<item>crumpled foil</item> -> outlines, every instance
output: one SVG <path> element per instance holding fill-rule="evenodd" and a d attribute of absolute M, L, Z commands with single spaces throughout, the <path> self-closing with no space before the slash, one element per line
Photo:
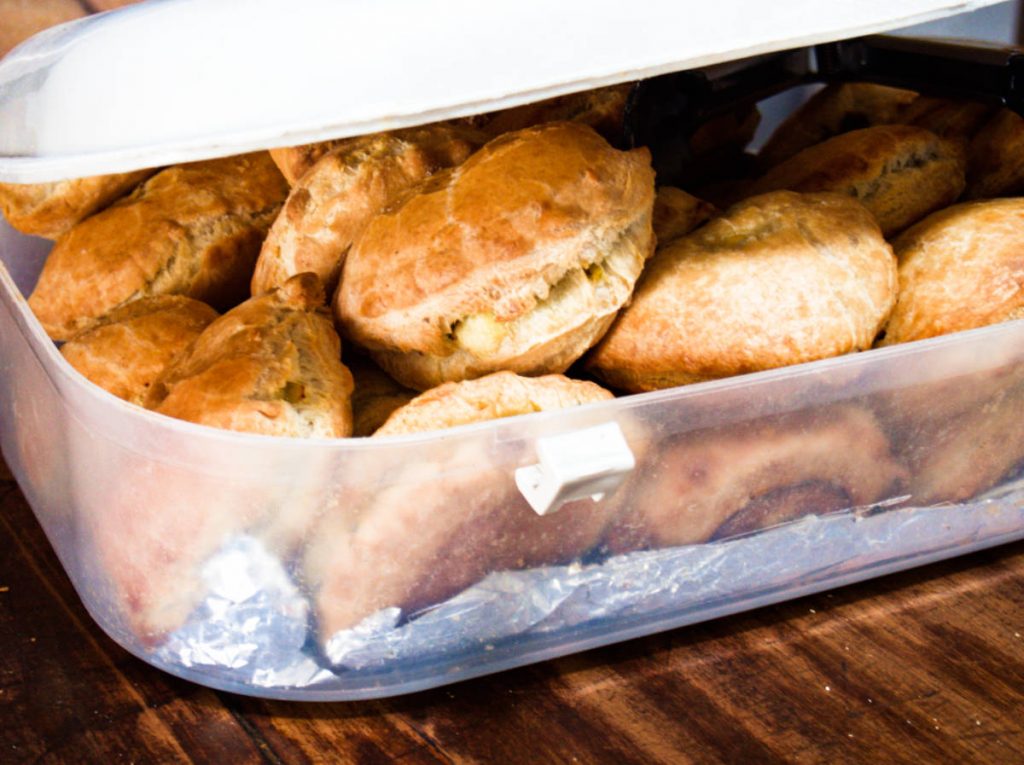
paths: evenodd
<path fill-rule="evenodd" d="M 172 633 L 156 652 L 158 662 L 173 666 L 202 669 L 220 677 L 261 687 L 305 687 L 333 676 L 306 649 L 309 636 L 309 601 L 292 582 L 280 560 L 269 552 L 259 540 L 243 535 L 231 539 L 203 565 L 202 578 L 208 589 L 206 597 L 184 626 Z"/>
<path fill-rule="evenodd" d="M 853 581 L 970 549 L 1024 536 L 1024 480 L 1019 480 L 968 504 L 921 508 L 871 508 L 818 516 L 725 541 L 619 555 L 600 562 L 494 573 L 445 602 L 415 614 L 405 614 L 397 607 L 383 609 L 349 630 L 337 632 L 319 651 L 308 600 L 289 578 L 284 566 L 251 537 L 234 538 L 203 568 L 210 594 L 189 620 L 159 650 L 159 658 L 167 664 L 209 670 L 234 683 L 283 688 L 343 688 L 345 673 L 444 663 L 448 657 L 480 657 L 502 645 L 525 651 L 534 640 L 549 644 L 563 632 L 567 643 L 627 624 L 664 619 L 684 624 L 772 602 L 806 591 Z"/>
<path fill-rule="evenodd" d="M 326 653 L 335 666 L 356 670 L 476 649 L 492 650 L 497 640 L 513 635 L 554 633 L 599 620 L 606 622 L 648 616 L 693 613 L 692 622 L 740 609 L 728 605 L 842 576 L 927 552 L 964 548 L 973 541 L 1015 533 L 1024 537 L 1024 486 L 1018 492 L 970 505 L 840 513 L 826 516 L 812 516 L 772 529 L 719 542 L 617 555 L 599 564 L 552 567 L 495 573 L 447 601 L 401 624 L 398 608 L 373 615 L 353 629 L 336 633 L 326 645 Z"/>

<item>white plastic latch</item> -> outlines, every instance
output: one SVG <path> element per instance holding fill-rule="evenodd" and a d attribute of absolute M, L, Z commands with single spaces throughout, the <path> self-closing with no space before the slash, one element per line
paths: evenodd
<path fill-rule="evenodd" d="M 635 467 L 635 459 L 617 422 L 605 424 L 565 434 L 539 438 L 536 445 L 539 464 L 519 468 L 515 472 L 515 480 L 520 491 L 532 508 L 541 516 L 551 513 L 567 502 L 588 497 L 598 502 L 608 493 L 615 490 Z"/>

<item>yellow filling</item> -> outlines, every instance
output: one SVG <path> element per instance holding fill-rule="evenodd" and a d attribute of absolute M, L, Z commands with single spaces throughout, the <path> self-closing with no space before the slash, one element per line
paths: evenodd
<path fill-rule="evenodd" d="M 549 335 L 553 328 L 571 321 L 572 317 L 588 306 L 594 307 L 611 292 L 629 292 L 642 264 L 631 248 L 619 248 L 608 256 L 592 263 L 573 268 L 552 286 L 544 298 L 539 299 L 532 310 L 512 321 L 504 322 L 498 320 L 489 312 L 468 315 L 451 326 L 449 339 L 462 349 L 480 358 L 493 357 L 508 342 L 515 343 L 519 337 L 536 337 Z"/>
<path fill-rule="evenodd" d="M 453 332 L 456 342 L 471 353 L 478 356 L 491 355 L 499 349 L 507 334 L 507 325 L 496 320 L 492 314 L 488 313 L 469 315 L 453 326 Z"/>

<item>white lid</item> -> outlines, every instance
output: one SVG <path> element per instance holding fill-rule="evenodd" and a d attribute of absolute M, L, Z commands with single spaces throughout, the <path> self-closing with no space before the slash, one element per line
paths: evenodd
<path fill-rule="evenodd" d="M 487 111 L 593 87 L 722 62 L 751 55 L 890 29 L 987 5 L 997 0 L 779 0 L 767 4 L 736 0 L 406 0 L 159 0 L 52 28 L 24 44 L 0 62 L 0 180 L 30 182 L 114 172 L 376 131 Z"/>

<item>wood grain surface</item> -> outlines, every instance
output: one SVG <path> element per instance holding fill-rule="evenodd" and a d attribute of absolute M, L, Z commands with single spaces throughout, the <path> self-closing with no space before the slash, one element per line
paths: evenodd
<path fill-rule="evenodd" d="M 0 677 L 0 762 L 387 763 L 587 763 L 784 762 L 807 763 L 1024 763 L 1024 544 L 1017 544 L 753 612 L 406 697 L 370 702 L 322 704 L 264 701 L 205 689 L 165 674 L 132 657 L 106 638 L 85 612 L 21 494 L 4 467 L 0 477 Z"/>

